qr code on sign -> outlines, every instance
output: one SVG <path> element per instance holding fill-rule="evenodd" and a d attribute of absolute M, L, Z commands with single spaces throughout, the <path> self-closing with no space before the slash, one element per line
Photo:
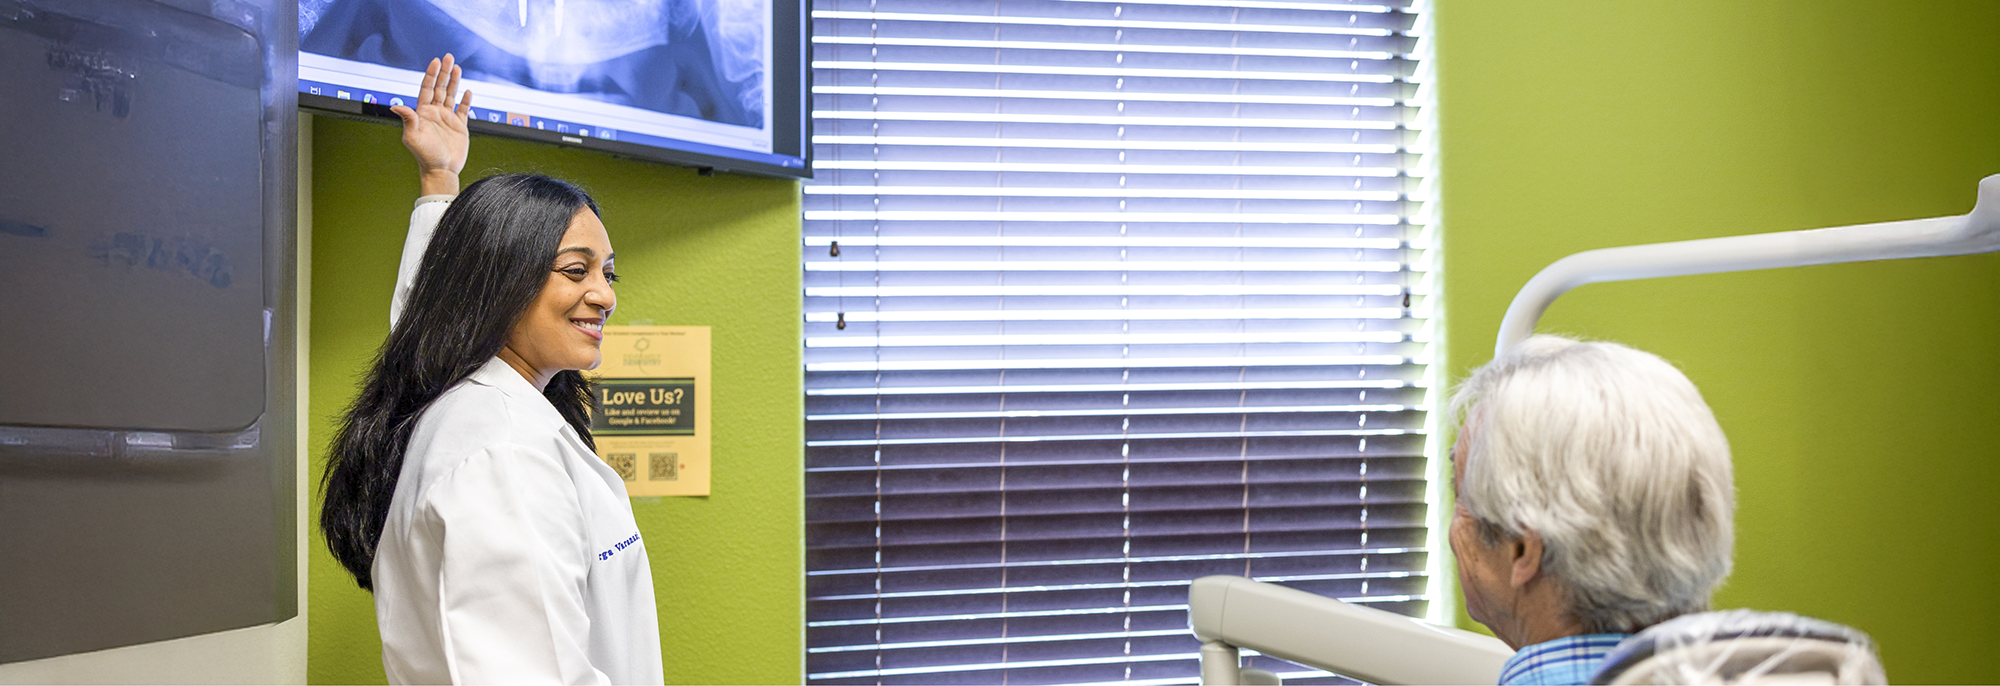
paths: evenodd
<path fill-rule="evenodd" d="M 611 453 L 606 456 L 606 461 L 619 475 L 624 481 L 636 481 L 637 470 L 636 463 L 636 453 Z"/>
<path fill-rule="evenodd" d="M 677 451 L 668 453 L 649 453 L 649 479 L 656 481 L 677 481 L 679 468 Z"/>

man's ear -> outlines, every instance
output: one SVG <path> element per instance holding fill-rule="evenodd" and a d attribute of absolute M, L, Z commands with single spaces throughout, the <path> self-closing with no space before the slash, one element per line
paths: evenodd
<path fill-rule="evenodd" d="M 1539 534 L 1531 529 L 1523 528 L 1521 536 L 1508 542 L 1508 551 L 1511 555 L 1511 576 L 1510 580 L 1512 587 L 1519 589 L 1524 587 L 1540 575 L 1540 565 L 1544 552 L 1544 543 Z"/>

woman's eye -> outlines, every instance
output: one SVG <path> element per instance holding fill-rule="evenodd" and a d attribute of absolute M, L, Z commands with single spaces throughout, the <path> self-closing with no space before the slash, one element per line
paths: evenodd
<path fill-rule="evenodd" d="M 588 272 L 584 267 L 575 267 L 560 269 L 558 271 L 574 279 L 581 279 L 587 276 Z"/>
<path fill-rule="evenodd" d="M 616 283 L 616 282 L 620 281 L 620 277 L 616 272 L 607 270 L 605 273 L 605 277 L 608 282 Z"/>

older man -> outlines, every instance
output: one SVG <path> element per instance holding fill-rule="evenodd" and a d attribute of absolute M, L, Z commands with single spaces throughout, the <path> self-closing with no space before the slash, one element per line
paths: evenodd
<path fill-rule="evenodd" d="M 1725 436 L 1692 382 L 1660 357 L 1617 344 L 1537 335 L 1474 373 L 1454 395 L 1453 409 L 1466 419 L 1452 454 L 1456 505 L 1449 536 L 1469 614 L 1517 651 L 1502 670 L 1500 684 L 1585 684 L 1608 652 L 1630 633 L 1682 614 L 1706 610 L 1712 591 L 1730 571 L 1734 499 L 1730 452 Z"/>

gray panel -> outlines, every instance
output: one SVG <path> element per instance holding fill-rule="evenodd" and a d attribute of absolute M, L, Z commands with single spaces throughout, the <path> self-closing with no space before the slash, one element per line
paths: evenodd
<path fill-rule="evenodd" d="M 0 664 L 278 622 L 296 615 L 294 461 L 297 436 L 295 355 L 295 11 L 281 0 L 0 0 L 0 247 L 0 387 Z"/>
<path fill-rule="evenodd" d="M 0 347 L 22 363 L 0 366 L 0 388 L 49 391 L 0 393 L 0 424 L 204 431 L 241 430 L 256 420 L 264 406 L 260 101 L 257 78 L 263 62 L 254 36 L 214 19 L 159 7 L 174 29 L 149 33 L 19 8 L 0 28 L 0 118 L 14 132 L 0 164 L 0 265 L 0 322 Z"/>
<path fill-rule="evenodd" d="M 117 459 L 64 456 L 35 460 L 14 456 L 0 462 L 0 589 L 0 663 L 134 644 L 265 623 L 293 614 L 287 590 L 293 578 L 275 575 L 273 554 L 289 553 L 290 516 L 280 524 L 273 511 L 291 502 L 276 498 L 266 456 L 250 451 L 235 457 L 175 453 Z"/>

